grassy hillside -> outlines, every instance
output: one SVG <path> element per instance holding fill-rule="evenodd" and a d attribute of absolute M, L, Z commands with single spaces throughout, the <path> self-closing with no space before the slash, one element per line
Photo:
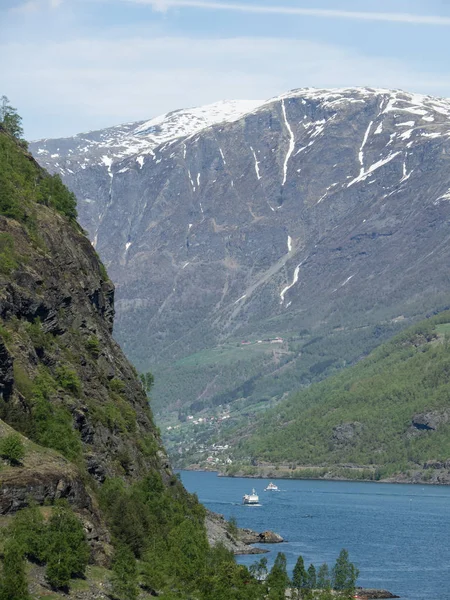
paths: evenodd
<path fill-rule="evenodd" d="M 155 386 L 152 392 L 152 407 L 162 425 L 171 420 L 171 413 L 186 414 L 196 414 L 233 403 L 232 410 L 241 403 L 251 408 L 263 403 L 273 404 L 279 401 L 287 389 L 294 390 L 323 379 L 357 360 L 384 340 L 398 332 L 405 322 L 388 322 L 376 327 L 332 328 L 317 334 L 307 330 L 300 332 L 283 332 L 279 335 L 252 335 L 244 342 L 240 339 L 233 342 L 229 341 L 217 347 L 190 355 L 168 366 L 155 366 L 152 370 L 155 376 Z"/>
<path fill-rule="evenodd" d="M 381 346 L 356 365 L 305 390 L 293 395 L 259 418 L 247 433 L 240 428 L 228 433 L 229 440 L 236 440 L 234 459 L 243 464 L 256 464 L 290 465 L 291 471 L 297 467 L 311 467 L 311 471 L 303 471 L 304 475 L 349 474 L 349 469 L 356 466 L 361 468 L 353 472 L 353 476 L 380 479 L 396 473 L 409 473 L 420 470 L 424 480 L 433 479 L 438 471 L 444 476 L 448 470 L 450 454 L 450 312 L 444 312 L 407 330 Z"/>

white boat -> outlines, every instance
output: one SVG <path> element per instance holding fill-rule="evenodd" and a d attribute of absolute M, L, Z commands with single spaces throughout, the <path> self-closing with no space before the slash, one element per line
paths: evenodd
<path fill-rule="evenodd" d="M 243 497 L 243 504 L 250 505 L 254 505 L 259 504 L 259 498 L 254 488 L 253 488 L 251 494 L 245 494 Z"/>
<path fill-rule="evenodd" d="M 264 491 L 279 491 L 279 487 L 271 482 L 267 486 Z"/>

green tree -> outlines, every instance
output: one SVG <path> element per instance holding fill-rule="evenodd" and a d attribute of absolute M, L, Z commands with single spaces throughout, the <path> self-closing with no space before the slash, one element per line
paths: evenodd
<path fill-rule="evenodd" d="M 293 572 L 292 584 L 297 590 L 307 588 L 307 573 L 304 564 L 304 560 L 302 556 L 299 556 L 296 562 Z"/>
<path fill-rule="evenodd" d="M 11 537 L 23 548 L 24 552 L 28 559 L 40 563 L 45 562 L 46 546 L 46 528 L 42 514 L 37 505 L 34 503 L 15 514 L 11 530 Z"/>
<path fill-rule="evenodd" d="M 139 592 L 138 585 L 138 576 L 136 560 L 132 551 L 127 546 L 121 545 L 116 549 L 112 566 L 112 574 L 111 578 L 112 592 L 113 597 L 119 600 L 136 600 Z"/>
<path fill-rule="evenodd" d="M 67 588 L 71 577 L 84 575 L 90 553 L 83 528 L 81 523 L 68 506 L 62 504 L 56 506 L 48 525 L 46 535 L 47 548 L 46 553 L 46 560 L 47 564 L 46 577 L 50 584 L 55 588 Z"/>
<path fill-rule="evenodd" d="M 195 583 L 204 576 L 209 548 L 205 530 L 191 519 L 185 519 L 182 523 L 172 529 L 168 537 L 169 551 L 169 560 L 171 564 L 172 575 L 181 583 L 187 587 L 195 587 Z"/>
<path fill-rule="evenodd" d="M 5 545 L 2 575 L 0 581 L 0 600 L 28 600 L 29 598 L 27 579 L 25 569 L 25 562 L 23 554 L 23 550 L 20 545 L 15 540 L 9 539 Z"/>
<path fill-rule="evenodd" d="M 317 574 L 317 587 L 320 589 L 324 589 L 326 590 L 331 589 L 331 577 L 329 567 L 327 563 L 323 563 L 319 568 Z"/>
<path fill-rule="evenodd" d="M 263 557 L 259 560 L 252 564 L 249 568 L 251 575 L 260 581 L 264 581 L 266 579 L 268 571 L 267 564 L 267 557 Z"/>
<path fill-rule="evenodd" d="M 0 455 L 4 458 L 9 461 L 11 465 L 19 465 L 24 457 L 25 455 L 25 448 L 21 436 L 17 433 L 11 433 L 4 437 L 0 442 Z"/>
<path fill-rule="evenodd" d="M 233 514 L 228 521 L 227 526 L 227 531 L 231 536 L 235 537 L 239 534 L 239 530 L 236 517 Z"/>
<path fill-rule="evenodd" d="M 346 549 L 342 549 L 333 568 L 333 588 L 337 591 L 341 591 L 349 594 L 354 591 L 359 572 L 355 565 L 349 561 L 349 554 Z"/>
<path fill-rule="evenodd" d="M 147 394 L 148 392 L 149 394 L 154 383 L 154 377 L 152 373 L 148 372 L 146 373 L 141 373 L 139 376 L 143 387 Z"/>
<path fill-rule="evenodd" d="M 310 564 L 307 571 L 307 588 L 311 590 L 312 590 L 316 589 L 317 585 L 316 570 L 314 565 Z"/>
<path fill-rule="evenodd" d="M 267 578 L 267 584 L 269 588 L 269 598 L 275 600 L 284 600 L 286 588 L 291 584 L 287 572 L 287 564 L 286 557 L 284 553 L 279 552 L 277 555 L 271 570 Z"/>
<path fill-rule="evenodd" d="M 0 100 L 0 123 L 10 134 L 19 139 L 23 137 L 22 118 L 18 114 L 16 109 L 10 105 L 10 102 L 7 96 L 3 95 Z"/>

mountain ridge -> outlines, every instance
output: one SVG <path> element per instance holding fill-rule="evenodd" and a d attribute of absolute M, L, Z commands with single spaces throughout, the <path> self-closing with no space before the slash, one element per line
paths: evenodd
<path fill-rule="evenodd" d="M 449 280 L 446 272 L 450 181 L 448 173 L 450 102 L 404 92 L 365 88 L 336 90 L 298 90 L 270 100 L 238 120 L 210 126 L 195 134 L 158 147 L 140 165 L 133 156 L 111 165 L 93 165 L 63 177 L 76 194 L 82 223 L 117 283 L 117 337 L 140 370 L 155 370 L 154 408 L 160 414 L 205 410 L 235 402 L 260 406 L 358 359 L 381 341 L 410 322 L 449 305 Z M 242 346 L 242 342 L 281 338 L 281 346 Z M 202 353 L 213 348 L 220 360 L 211 365 Z"/>

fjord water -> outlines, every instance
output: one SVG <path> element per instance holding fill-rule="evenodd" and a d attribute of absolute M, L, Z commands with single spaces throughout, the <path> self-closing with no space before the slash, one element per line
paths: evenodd
<path fill-rule="evenodd" d="M 324 562 L 332 566 L 341 548 L 348 548 L 351 559 L 360 570 L 359 585 L 387 589 L 405 600 L 450 600 L 450 487 L 351 482 L 296 480 L 273 480 L 282 492 L 263 492 L 270 480 L 217 477 L 216 473 L 205 472 L 181 471 L 181 478 L 188 491 L 195 492 L 206 507 L 229 518 L 235 516 L 239 527 L 248 527 L 257 531 L 272 530 L 284 536 L 285 543 L 265 546 L 271 553 L 265 555 L 271 565 L 277 552 L 285 552 L 290 572 L 299 554 L 303 556 L 307 565 L 312 562 L 317 566 Z M 250 493 L 254 487 L 259 496 L 261 506 L 245 506 L 241 504 L 243 493 Z M 261 557 L 255 556 L 238 557 L 239 562 L 249 565 Z"/>

